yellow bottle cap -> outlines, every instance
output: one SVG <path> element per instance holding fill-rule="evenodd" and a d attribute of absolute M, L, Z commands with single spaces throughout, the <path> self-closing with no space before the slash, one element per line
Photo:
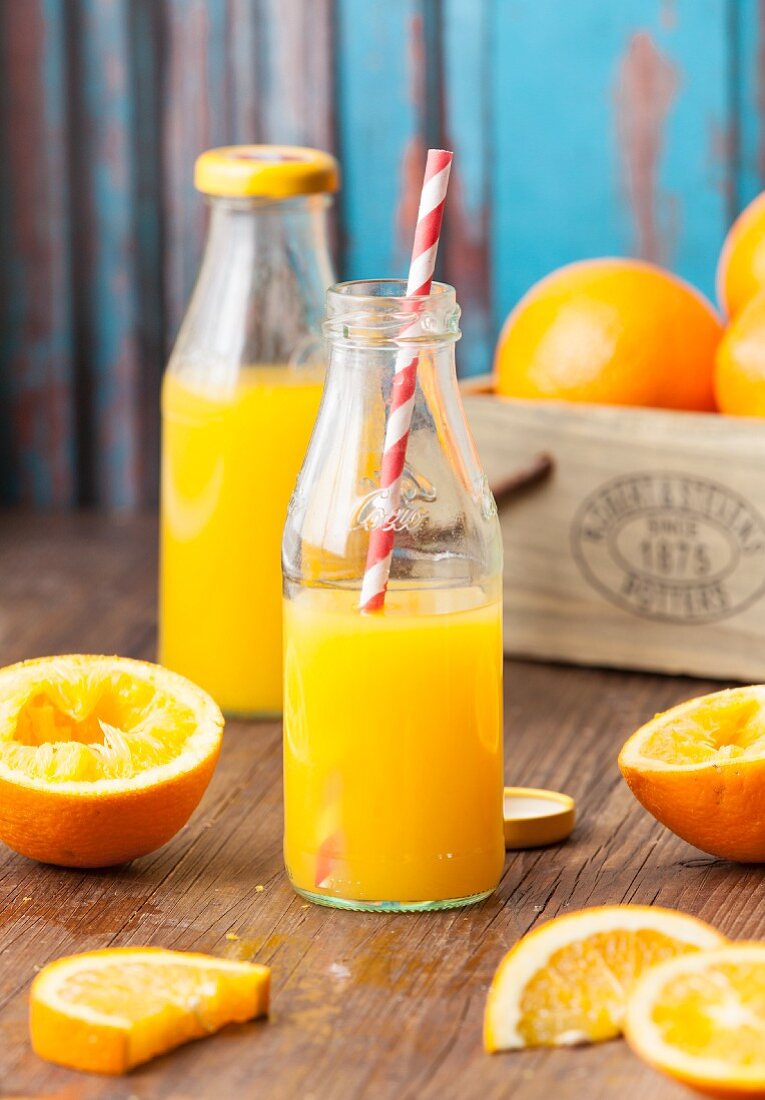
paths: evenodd
<path fill-rule="evenodd" d="M 542 789 L 505 787 L 503 803 L 505 844 L 506 849 L 524 849 L 552 844 L 566 839 L 575 827 L 576 809 L 574 800 L 565 794 Z"/>
<path fill-rule="evenodd" d="M 339 185 L 339 168 L 336 159 L 328 153 L 316 149 L 293 146 L 263 145 L 238 145 L 207 150 L 198 157 L 195 164 L 195 186 L 201 192 L 210 195 L 232 197 L 263 197 L 279 199 L 305 194 L 335 192 Z"/>

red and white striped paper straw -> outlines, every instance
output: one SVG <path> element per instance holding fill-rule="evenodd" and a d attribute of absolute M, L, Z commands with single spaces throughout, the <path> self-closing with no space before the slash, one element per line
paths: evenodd
<path fill-rule="evenodd" d="M 403 347 L 397 356 L 383 451 L 380 487 L 384 492 L 384 520 L 371 533 L 359 605 L 361 611 L 374 611 L 383 608 L 390 569 L 395 534 L 392 522 L 399 508 L 401 485 L 414 401 L 419 354 Z M 407 297 L 430 295 L 453 153 L 443 150 L 428 150 L 407 286 Z M 416 318 L 402 330 L 402 335 L 410 330 L 417 322 Z"/>

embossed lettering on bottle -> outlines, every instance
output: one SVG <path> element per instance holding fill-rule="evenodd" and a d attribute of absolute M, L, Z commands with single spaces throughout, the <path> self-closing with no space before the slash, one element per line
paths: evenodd
<path fill-rule="evenodd" d="M 424 476 L 414 471 L 407 462 L 402 476 L 398 504 L 392 510 L 389 489 L 373 489 L 364 497 L 354 516 L 353 529 L 371 531 L 376 529 L 391 530 L 395 532 L 414 532 L 426 521 L 428 512 L 425 505 L 432 503 L 437 499 L 437 493 L 434 485 Z M 379 485 L 379 470 L 374 476 Z"/>

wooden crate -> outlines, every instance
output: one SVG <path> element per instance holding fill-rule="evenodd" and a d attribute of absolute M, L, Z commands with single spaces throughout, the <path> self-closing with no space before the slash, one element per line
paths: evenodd
<path fill-rule="evenodd" d="M 664 411 L 503 400 L 492 395 L 467 395 L 464 400 L 479 450 L 491 484 L 501 483 L 510 471 L 543 450 L 551 454 L 555 465 L 548 479 L 499 504 L 505 552 L 505 646 L 510 654 L 574 662 L 750 681 L 765 680 L 765 423 L 757 420 Z"/>

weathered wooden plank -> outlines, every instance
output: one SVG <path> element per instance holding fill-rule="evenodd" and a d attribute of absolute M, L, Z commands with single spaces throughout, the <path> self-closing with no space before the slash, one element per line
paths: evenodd
<path fill-rule="evenodd" d="M 66 506 L 77 500 L 77 468 L 75 442 L 72 289 L 70 278 L 69 159 L 67 108 L 66 10 L 55 0 L 31 0 L 24 4 L 5 3 L 0 6 L 0 69 L 2 76 L 0 135 L 2 186 L 0 197 L 0 229 L 3 255 L 0 300 L 3 322 L 0 338 L 0 482 L 4 497 L 30 504 Z"/>
<path fill-rule="evenodd" d="M 727 0 L 680 0 L 670 5 L 657 0 L 632 0 L 606 5 L 590 0 L 562 6 L 551 0 L 513 0 L 493 7 L 493 94 L 495 271 L 498 322 L 532 282 L 560 264 L 591 255 L 632 254 L 665 263 L 711 294 L 716 256 L 726 220 L 730 68 L 727 35 Z M 555 58 L 554 72 L 539 59 Z"/>
<path fill-rule="evenodd" d="M 678 1100 L 686 1093 L 654 1074 L 617 1041 L 595 1048 L 487 1057 L 481 1050 L 481 1021 L 487 985 L 503 952 L 537 922 L 581 906 L 626 901 L 678 907 L 712 921 L 733 938 L 760 938 L 765 932 L 762 876 L 759 870 L 712 860 L 670 835 L 640 808 L 619 778 L 614 761 L 620 744 L 646 717 L 714 685 L 667 678 L 511 662 L 506 666 L 507 780 L 516 784 L 547 786 L 571 792 L 578 802 L 579 824 L 569 843 L 557 847 L 511 854 L 495 897 L 475 909 L 414 916 L 342 913 L 310 906 L 292 893 L 281 868 L 280 730 L 278 724 L 229 723 L 220 764 L 200 809 L 176 839 L 154 855 L 108 872 L 79 872 L 39 866 L 3 850 L 0 856 L 0 1077 L 9 1096 L 55 1096 L 80 1100 L 208 1100 L 212 1096 L 319 1096 L 333 1100 L 452 1097 L 535 1100 L 550 1093 L 564 1100 L 612 1100 L 615 1095 Z M 37 967 L 64 953 L 109 945 L 146 943 L 258 960 L 273 967 L 273 1012 L 270 1021 L 236 1028 L 157 1060 L 122 1080 L 80 1075 L 48 1065 L 33 1056 L 27 1041 L 27 989 Z M 93 649 L 153 657 L 154 591 L 146 566 L 155 550 L 154 523 L 81 517 L 5 517 L 0 525 L 0 663 L 42 652 Z"/>
<path fill-rule="evenodd" d="M 463 337 L 457 351 L 461 375 L 481 375 L 490 369 L 493 355 L 494 329 L 491 307 L 490 217 L 489 200 L 492 158 L 489 129 L 489 6 L 486 0 L 448 0 L 440 6 L 442 45 L 443 144 L 455 152 L 444 231 L 442 276 L 454 285 L 463 311 L 461 324 Z"/>
<path fill-rule="evenodd" d="M 741 209 L 761 191 L 765 182 L 765 0 L 730 0 L 731 6 L 729 25 L 731 48 L 734 54 L 734 66 L 735 82 L 733 87 L 735 119 L 737 125 L 735 154 L 737 163 L 737 172 L 732 214 Z"/>
<path fill-rule="evenodd" d="M 76 211 L 76 283 L 80 353 L 79 400 L 83 422 L 81 446 L 89 477 L 85 490 L 87 502 L 109 507 L 133 507 L 141 497 L 139 309 L 137 248 L 135 238 L 134 205 L 136 201 L 134 155 L 131 138 L 135 121 L 129 42 L 130 25 L 127 0 L 104 4 L 96 0 L 83 0 L 77 7 L 71 46 L 77 72 Z"/>
<path fill-rule="evenodd" d="M 424 163 L 425 144 L 416 103 L 418 79 L 423 88 L 423 17 L 416 0 L 369 0 L 361 10 L 355 0 L 338 0 L 336 54 L 338 70 L 337 110 L 344 179 L 341 207 L 345 234 L 344 278 L 406 277 Z"/>
<path fill-rule="evenodd" d="M 332 0 L 315 0 L 307 6 L 302 0 L 264 0 L 261 17 L 261 25 L 264 37 L 262 84 L 261 90 L 264 140 L 275 143 L 304 144 L 333 151 L 336 145 L 332 53 Z"/>
<path fill-rule="evenodd" d="M 735 118 L 731 111 L 730 90 L 734 74 L 734 60 L 729 37 L 729 0 L 680 0 L 672 6 L 659 5 L 655 34 L 656 47 L 677 70 L 679 82 L 674 109 L 668 112 L 657 176 L 658 195 L 667 195 L 667 264 L 713 298 L 715 270 L 720 246 L 727 226 L 735 175 L 734 150 Z"/>
<path fill-rule="evenodd" d="M 591 253 L 632 252 L 663 260 L 710 292 L 717 251 L 731 213 L 761 188 L 763 0 L 628 0 L 605 7 L 593 0 L 562 6 L 554 0 L 509 0 L 500 4 L 426 0 L 325 0 L 309 5 L 293 0 L 112 0 L 6 2 L 0 10 L 4 36 L 2 253 L 13 258 L 4 268 L 3 468 L 6 494 L 45 504 L 87 499 L 126 503 L 151 496 L 156 479 L 156 403 L 160 351 L 173 337 L 197 269 L 205 214 L 191 181 L 194 156 L 205 146 L 229 140 L 296 140 L 332 148 L 339 137 L 345 172 L 344 217 L 348 244 L 345 275 L 405 274 L 425 142 L 450 142 L 457 152 L 442 254 L 444 275 L 456 283 L 466 312 L 460 357 L 465 373 L 485 368 L 493 334 L 509 307 L 535 278 L 561 262 Z M 72 270 L 92 264 L 83 285 L 70 278 L 69 178 L 72 156 L 74 167 L 77 248 Z M 77 468 L 75 357 L 85 390 L 78 426 L 83 468 Z M 78 299 L 80 349 L 74 356 L 71 294 Z M 488 318 L 489 251 L 493 254 L 495 316 Z M 109 271 L 129 271 L 127 295 L 112 286 Z M 69 87 L 75 90 L 73 145 L 67 135 Z M 157 279 L 163 249 L 166 316 Z M 90 29 L 84 37 L 64 33 L 71 22 Z M 555 58 L 553 78 L 538 58 Z"/>
<path fill-rule="evenodd" d="M 160 116 L 162 23 L 160 7 L 153 0 L 134 0 L 128 6 L 129 29 L 130 81 L 134 102 L 130 139 L 133 180 L 133 218 L 135 238 L 135 279 L 138 308 L 136 328 L 139 361 L 138 434 L 139 495 L 142 503 L 155 502 L 158 494 L 159 468 L 159 394 L 165 354 L 162 260 L 163 232 L 159 200 L 162 193 Z"/>
<path fill-rule="evenodd" d="M 193 167 L 196 156 L 206 148 L 226 143 L 230 132 L 227 114 L 228 97 L 225 62 L 227 32 L 224 0 L 164 0 L 163 85 L 162 89 L 163 177 L 162 207 L 164 223 L 166 337 L 168 344 L 173 341 L 184 312 L 198 269 L 206 221 L 203 201 L 193 187 Z"/>
<path fill-rule="evenodd" d="M 256 143 L 262 141 L 262 128 L 260 96 L 262 83 L 262 71 L 264 64 L 262 22 L 260 0 L 228 0 L 228 44 L 227 49 L 230 67 L 230 139 L 237 144 Z"/>
<path fill-rule="evenodd" d="M 260 42 L 259 85 L 256 94 L 260 115 L 261 140 L 272 143 L 306 145 L 337 153 L 338 136 L 336 124 L 334 14 L 335 0 L 315 0 L 309 5 L 297 0 L 263 0 L 258 23 Z M 338 227 L 337 209 L 332 209 L 329 219 L 329 237 L 336 267 L 341 263 L 342 235 Z"/>

